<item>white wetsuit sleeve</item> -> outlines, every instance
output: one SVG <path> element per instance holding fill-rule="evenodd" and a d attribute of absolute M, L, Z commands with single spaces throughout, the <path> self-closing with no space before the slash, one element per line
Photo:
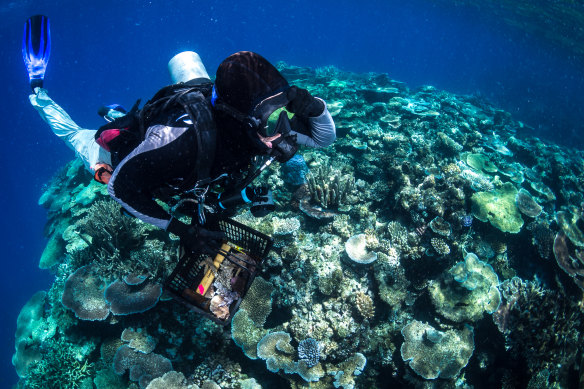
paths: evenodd
<path fill-rule="evenodd" d="M 104 163 L 111 164 L 111 159 L 110 154 L 96 143 L 94 137 L 96 130 L 84 129 L 77 125 L 61 106 L 55 103 L 48 95 L 46 89 L 38 88 L 38 93 L 29 96 L 30 103 L 37 111 L 44 121 L 49 125 L 53 132 L 67 144 L 83 162 L 86 168 L 91 171 L 93 166 L 97 163 Z"/>
<path fill-rule="evenodd" d="M 323 99 L 318 99 L 324 102 L 325 108 L 322 114 L 316 117 L 307 118 L 310 126 L 311 137 L 310 136 L 293 131 L 290 132 L 297 135 L 297 143 L 303 145 L 317 148 L 330 146 L 335 141 L 336 137 L 336 130 L 334 122 L 327 108 L 326 103 Z"/>

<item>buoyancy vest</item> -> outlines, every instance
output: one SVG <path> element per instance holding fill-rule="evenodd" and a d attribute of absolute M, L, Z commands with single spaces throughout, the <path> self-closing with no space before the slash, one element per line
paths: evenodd
<path fill-rule="evenodd" d="M 194 80 L 187 83 L 180 83 L 167 86 L 158 91 L 142 108 L 138 110 L 139 100 L 126 116 L 117 119 L 99 128 L 95 136 L 96 142 L 112 154 L 112 163 L 114 167 L 145 139 L 147 128 L 156 124 L 168 125 L 170 120 L 184 113 L 188 115 L 192 123 L 197 122 L 195 105 L 210 101 L 213 83 Z M 201 128 L 194 126 L 196 136 L 197 158 L 197 172 L 193 175 L 197 181 L 208 178 L 215 154 L 217 135 L 214 126 L 205 126 Z"/>

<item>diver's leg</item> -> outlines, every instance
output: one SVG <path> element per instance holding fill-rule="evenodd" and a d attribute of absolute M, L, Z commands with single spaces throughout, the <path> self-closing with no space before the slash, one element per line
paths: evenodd
<path fill-rule="evenodd" d="M 109 157 L 104 156 L 105 153 L 101 151 L 99 146 L 94 139 L 95 130 L 84 129 L 77 125 L 61 106 L 54 102 L 48 95 L 46 90 L 41 88 L 36 88 L 37 94 L 30 95 L 29 99 L 33 107 L 37 110 L 44 121 L 48 123 L 54 133 L 60 138 L 72 149 L 73 149 L 89 170 L 95 163 L 100 162 L 108 163 Z"/>

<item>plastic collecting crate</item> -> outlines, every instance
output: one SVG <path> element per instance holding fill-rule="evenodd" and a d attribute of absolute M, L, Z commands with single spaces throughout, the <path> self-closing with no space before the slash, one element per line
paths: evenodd
<path fill-rule="evenodd" d="M 213 256 L 201 253 L 179 253 L 180 258 L 177 265 L 165 283 L 165 288 L 174 298 L 193 310 L 220 324 L 226 325 L 230 323 L 248 289 L 261 267 L 263 261 L 273 246 L 273 238 L 229 218 L 207 220 L 206 229 L 225 232 L 225 237 L 221 246 Z"/>

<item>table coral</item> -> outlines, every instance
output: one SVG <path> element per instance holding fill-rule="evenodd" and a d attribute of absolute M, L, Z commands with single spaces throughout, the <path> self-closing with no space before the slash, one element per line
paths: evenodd
<path fill-rule="evenodd" d="M 254 322 L 256 326 L 262 327 L 266 320 L 272 309 L 272 301 L 271 294 L 273 290 L 273 287 L 271 283 L 260 277 L 256 277 L 240 305 L 240 308 L 246 310 L 249 318 Z"/>
<path fill-rule="evenodd" d="M 231 323 L 231 336 L 236 345 L 242 348 L 246 356 L 251 359 L 257 359 L 257 344 L 267 332 L 267 331 L 250 319 L 247 310 L 239 308 L 241 309 L 233 316 Z"/>
<path fill-rule="evenodd" d="M 354 263 L 361 264 L 369 264 L 377 260 L 377 253 L 367 251 L 367 247 L 368 243 L 366 234 L 358 234 L 351 237 L 346 241 L 345 245 L 345 249 L 348 256 Z"/>
<path fill-rule="evenodd" d="M 170 360 L 158 354 L 152 353 L 146 354 L 135 350 L 126 345 L 118 349 L 114 358 L 113 364 L 115 372 L 120 375 L 125 373 L 129 369 L 130 380 L 139 382 L 141 388 L 145 388 L 152 379 L 162 376 L 173 369 Z"/>
<path fill-rule="evenodd" d="M 515 200 L 517 206 L 521 213 L 529 217 L 534 218 L 538 217 L 542 212 L 543 209 L 525 189 L 521 188 L 517 194 Z"/>
<path fill-rule="evenodd" d="M 478 219 L 484 222 L 488 221 L 495 227 L 504 232 L 518 233 L 523 225 L 523 220 L 515 203 L 515 199 L 518 192 L 514 185 L 506 182 L 501 188 L 497 189 L 493 192 L 480 192 L 473 194 L 471 199 L 472 203 L 472 211 L 474 216 Z"/>
<path fill-rule="evenodd" d="M 129 285 L 122 281 L 116 280 L 105 289 L 104 295 L 106 300 L 110 305 L 111 312 L 116 315 L 127 315 L 144 312 L 154 307 L 162 294 L 162 288 L 160 284 L 149 282 L 145 282 L 138 285 Z"/>
<path fill-rule="evenodd" d="M 265 335 L 260 341 L 257 346 L 257 353 L 258 357 L 266 361 L 267 369 L 272 372 L 277 372 L 282 369 L 285 373 L 292 374 L 297 371 L 297 362 L 294 361 L 295 349 L 290 345 L 291 337 L 287 332 L 277 331 Z"/>
<path fill-rule="evenodd" d="M 500 293 L 497 287 L 499 283 L 498 278 L 492 267 L 484 262 L 480 261 L 474 253 L 468 253 L 463 262 L 456 263 L 444 276 L 441 281 L 432 283 L 429 289 L 431 299 L 437 311 L 446 318 L 456 322 L 475 321 L 480 319 L 484 312 L 492 313 L 498 308 L 501 301 Z"/>
<path fill-rule="evenodd" d="M 406 325 L 401 332 L 405 339 L 400 351 L 402 358 L 417 374 L 426 379 L 447 378 L 455 378 L 467 364 L 474 351 L 473 327 L 465 326 L 459 331 L 455 330 L 439 331 L 426 323 L 415 320 Z"/>
<path fill-rule="evenodd" d="M 335 388 L 352 389 L 355 387 L 355 377 L 361 374 L 366 365 L 367 359 L 362 353 L 356 353 L 336 366 L 329 366 L 327 369 L 328 374 L 333 375 L 335 380 L 333 384 Z"/>
<path fill-rule="evenodd" d="M 90 266 L 85 266 L 80 268 L 69 276 L 66 281 L 61 300 L 63 305 L 72 310 L 78 319 L 93 321 L 99 321 L 104 320 L 108 317 L 110 310 L 109 304 L 106 300 L 104 296 L 105 283 L 94 273 L 94 269 Z"/>

